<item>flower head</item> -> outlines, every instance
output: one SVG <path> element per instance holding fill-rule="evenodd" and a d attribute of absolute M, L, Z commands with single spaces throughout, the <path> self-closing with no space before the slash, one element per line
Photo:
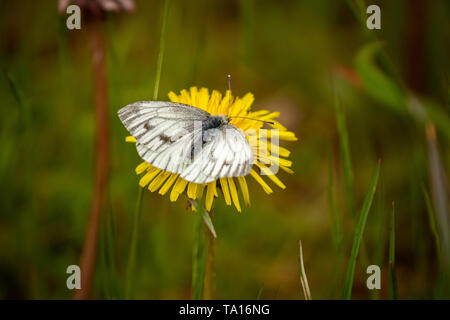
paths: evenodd
<path fill-rule="evenodd" d="M 292 174 L 291 166 L 292 162 L 287 159 L 291 152 L 277 144 L 279 140 L 297 141 L 294 133 L 288 130 L 275 120 L 279 116 L 279 112 L 272 112 L 265 110 L 251 111 L 250 108 L 254 100 L 253 94 L 248 93 L 241 98 L 231 96 L 228 90 L 224 96 L 214 89 L 211 94 L 206 88 L 191 87 L 189 91 L 183 90 L 178 95 L 171 91 L 168 96 L 171 101 L 190 105 L 204 110 L 213 115 L 227 115 L 231 118 L 230 123 L 243 131 L 252 149 L 254 156 L 254 162 L 250 174 L 261 186 L 268 195 L 273 192 L 262 176 L 266 176 L 275 184 L 284 190 L 285 186 L 276 175 L 278 168 Z M 147 187 L 149 191 L 164 195 L 170 191 L 170 200 L 175 202 L 183 192 L 192 200 L 201 199 L 206 192 L 205 207 L 209 212 L 215 198 L 219 198 L 219 189 L 227 205 L 234 205 L 239 212 L 241 211 L 238 188 L 246 206 L 250 206 L 250 196 L 245 176 L 224 178 L 220 178 L 209 183 L 203 184 L 194 183 L 183 179 L 177 174 L 159 169 L 146 162 L 143 162 L 136 167 L 136 173 L 142 176 L 139 182 L 141 187 Z M 272 130 L 263 129 L 265 122 L 271 126 Z M 130 135 L 125 141 L 132 142 L 137 141 Z"/>

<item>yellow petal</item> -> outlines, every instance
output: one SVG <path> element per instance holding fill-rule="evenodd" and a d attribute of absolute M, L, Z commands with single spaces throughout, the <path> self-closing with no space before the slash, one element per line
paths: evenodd
<path fill-rule="evenodd" d="M 256 118 L 260 117 L 261 116 L 269 113 L 271 111 L 267 110 L 260 110 L 252 112 L 249 113 L 249 117 Z"/>
<path fill-rule="evenodd" d="M 274 123 L 270 125 L 275 129 L 286 131 L 287 129 L 287 128 L 283 126 L 280 122 L 277 121 L 272 119 L 271 121 Z"/>
<path fill-rule="evenodd" d="M 244 202 L 248 208 L 250 205 L 250 198 L 248 188 L 245 177 L 241 176 L 237 178 L 239 179 L 238 180 L 240 185 L 240 187 L 244 200 Z"/>
<path fill-rule="evenodd" d="M 140 179 L 139 184 L 141 187 L 145 187 L 161 170 L 154 167 L 151 167 L 145 175 Z"/>
<path fill-rule="evenodd" d="M 161 188 L 159 191 L 159 194 L 163 195 L 166 194 L 175 181 L 178 176 L 178 175 L 175 174 L 171 174 L 169 178 Z"/>
<path fill-rule="evenodd" d="M 171 92 L 168 93 L 168 95 L 169 99 L 173 102 L 180 102 L 179 98 L 175 93 L 171 91 Z"/>
<path fill-rule="evenodd" d="M 273 120 L 271 119 L 275 118 L 279 117 L 280 113 L 281 112 L 272 112 L 264 116 L 259 118 L 261 120 L 266 121 Z"/>
<path fill-rule="evenodd" d="M 213 181 L 209 183 L 208 182 L 207 189 L 205 203 L 206 210 L 209 212 L 211 209 L 214 198 L 214 196 L 216 189 L 216 181 Z"/>
<path fill-rule="evenodd" d="M 291 167 L 292 165 L 292 161 L 282 158 L 272 157 L 270 157 L 272 161 L 274 161 L 278 160 L 278 164 L 281 166 L 287 167 Z"/>
<path fill-rule="evenodd" d="M 184 192 L 185 189 L 188 182 L 180 177 L 178 177 L 176 182 L 173 188 L 172 189 L 170 196 L 170 201 L 174 202 L 175 201 L 177 200 L 179 195 Z"/>
<path fill-rule="evenodd" d="M 227 89 L 226 93 L 219 106 L 218 111 L 219 114 L 227 114 L 229 110 L 227 110 L 232 108 L 233 101 L 233 97 L 230 95 L 230 91 L 228 90 Z"/>
<path fill-rule="evenodd" d="M 197 94 L 198 92 L 197 87 L 194 86 L 190 88 L 190 94 L 193 105 L 196 106 L 198 105 L 198 101 L 197 98 L 198 98 Z"/>
<path fill-rule="evenodd" d="M 166 171 L 162 171 L 150 184 L 148 188 L 149 191 L 153 192 L 159 189 L 164 182 L 171 174 L 171 173 Z"/>
<path fill-rule="evenodd" d="M 285 189 L 286 187 L 277 177 L 271 170 L 262 164 L 258 162 L 256 162 L 256 164 L 260 169 L 263 174 L 268 176 L 268 178 L 272 180 L 275 184 L 279 186 L 280 188 Z"/>
<path fill-rule="evenodd" d="M 250 93 L 246 93 L 242 99 L 244 104 L 246 108 L 247 111 L 253 103 L 254 101 L 254 96 L 253 94 L 249 92 Z"/>
<path fill-rule="evenodd" d="M 254 153 L 261 154 L 268 154 L 273 153 L 273 155 L 276 155 L 284 157 L 289 157 L 289 156 L 291 152 L 287 149 L 278 145 L 278 146 L 274 144 L 270 143 L 268 143 L 266 139 L 258 140 L 254 136 L 249 139 L 249 143 L 252 147 L 252 149 Z M 271 152 L 266 152 L 269 151 Z"/>
<path fill-rule="evenodd" d="M 290 174 L 293 174 L 294 172 L 293 170 L 287 167 L 283 166 L 280 165 L 280 168 L 284 171 Z"/>
<path fill-rule="evenodd" d="M 269 156 L 262 154 L 257 154 L 257 159 L 261 162 L 267 165 L 270 165 L 274 163 L 277 163 L 279 166 L 290 167 L 292 166 L 292 161 L 282 158 L 275 156 Z"/>
<path fill-rule="evenodd" d="M 125 139 L 126 142 L 129 142 L 136 143 L 136 139 L 132 136 L 127 136 Z"/>
<path fill-rule="evenodd" d="M 244 107 L 241 99 L 237 98 L 236 98 L 231 108 L 231 106 L 230 105 L 230 109 L 228 112 L 229 115 L 232 116 L 236 116 L 240 113 L 243 108 Z"/>
<path fill-rule="evenodd" d="M 291 141 L 296 141 L 298 140 L 294 133 L 290 131 L 273 130 L 269 130 L 271 131 L 268 131 L 268 137 L 270 138 L 274 136 L 278 136 L 280 140 Z"/>
<path fill-rule="evenodd" d="M 224 196 L 225 201 L 227 205 L 231 205 L 231 199 L 228 186 L 227 179 L 228 178 L 220 178 L 220 182 L 222 191 Z"/>
<path fill-rule="evenodd" d="M 197 107 L 201 108 L 205 110 L 208 104 L 209 100 L 209 92 L 207 88 L 201 88 L 199 92 L 198 99 L 198 103 Z"/>
<path fill-rule="evenodd" d="M 192 105 L 193 105 L 193 101 L 192 103 L 191 98 L 187 90 L 183 89 L 180 93 L 181 93 L 179 97 L 180 102 L 185 104 Z"/>
<path fill-rule="evenodd" d="M 231 196 L 234 204 L 238 211 L 241 212 L 241 208 L 240 206 L 239 199 L 237 191 L 233 178 L 227 178 L 229 186 Z"/>
<path fill-rule="evenodd" d="M 150 165 L 150 164 L 146 162 L 143 162 L 137 166 L 135 170 L 136 174 L 138 174 L 138 175 L 142 173 L 151 166 Z"/>
<path fill-rule="evenodd" d="M 272 152 L 275 154 L 277 154 L 282 157 L 289 157 L 289 156 L 291 152 L 287 149 L 280 146 L 276 147 L 271 144 L 270 146 L 270 150 L 274 150 Z"/>
<path fill-rule="evenodd" d="M 208 110 L 210 113 L 214 115 L 218 113 L 218 108 L 222 97 L 221 93 L 216 90 L 213 90 L 211 97 L 209 101 Z"/>
<path fill-rule="evenodd" d="M 202 198 L 204 190 L 206 185 L 204 184 L 198 184 L 197 187 L 196 198 L 200 200 Z"/>
<path fill-rule="evenodd" d="M 190 199 L 195 200 L 196 198 L 197 184 L 195 183 L 189 182 L 188 184 L 187 195 Z"/>
<path fill-rule="evenodd" d="M 272 190 L 267 184 L 258 174 L 255 170 L 251 169 L 250 173 L 255 180 L 262 186 L 264 190 L 267 194 L 271 194 L 273 192 Z"/>

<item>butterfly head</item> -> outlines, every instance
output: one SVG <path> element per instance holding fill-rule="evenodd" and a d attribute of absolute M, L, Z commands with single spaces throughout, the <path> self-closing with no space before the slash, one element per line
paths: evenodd
<path fill-rule="evenodd" d="M 226 124 L 229 123 L 230 119 L 228 116 L 222 115 L 212 115 L 214 116 L 210 116 L 206 121 L 204 121 L 202 125 L 203 129 L 203 130 L 207 130 L 220 127 L 222 124 Z"/>
<path fill-rule="evenodd" d="M 218 116 L 220 119 L 222 123 L 229 123 L 230 121 L 230 117 L 229 117 L 225 115 L 218 115 Z"/>

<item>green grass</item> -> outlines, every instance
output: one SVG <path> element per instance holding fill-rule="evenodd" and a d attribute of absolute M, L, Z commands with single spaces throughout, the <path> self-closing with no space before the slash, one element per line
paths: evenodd
<path fill-rule="evenodd" d="M 362 207 L 358 222 L 355 229 L 353 243 L 350 257 L 348 262 L 347 269 L 344 281 L 343 290 L 343 299 L 351 300 L 352 291 L 354 280 L 356 264 L 360 246 L 361 244 L 368 216 L 372 203 L 378 181 L 380 168 L 380 163 L 378 163 L 376 170 L 371 182 Z"/>
<path fill-rule="evenodd" d="M 202 213 L 200 212 L 205 211 L 204 204 L 204 200 L 201 200 L 197 207 L 197 210 L 194 214 L 194 239 L 192 255 L 192 291 L 191 298 L 194 300 L 200 300 L 203 296 L 204 283 L 206 268 L 206 263 L 208 247 L 206 243 L 204 228 L 204 223 Z"/>
<path fill-rule="evenodd" d="M 126 272 L 125 295 L 125 299 L 132 299 L 132 289 L 133 285 L 135 268 L 136 255 L 137 245 L 138 247 L 139 228 L 142 206 L 142 202 L 145 189 L 139 186 L 136 205 L 133 217 L 133 224 L 131 236 L 129 255 L 128 260 Z"/>
<path fill-rule="evenodd" d="M 389 299 L 394 300 L 398 299 L 397 290 L 397 281 L 395 263 L 395 205 L 392 201 L 392 212 L 390 222 L 389 250 L 389 274 L 388 295 Z"/>
<path fill-rule="evenodd" d="M 436 255 L 440 261 L 441 256 L 440 241 L 438 231 L 436 223 L 435 214 L 431 200 L 429 194 L 426 189 L 424 185 L 422 183 L 422 190 L 423 192 L 426 205 L 429 225 L 430 230 L 433 236 L 434 242 L 435 243 Z"/>
<path fill-rule="evenodd" d="M 348 133 L 345 118 L 344 112 L 339 98 L 336 93 L 335 98 L 335 104 L 334 102 L 338 133 L 339 131 L 340 143 L 341 157 L 344 175 L 345 191 L 346 196 L 350 214 L 353 219 L 357 218 L 356 217 L 356 209 L 354 195 L 354 177 L 351 160 L 349 142 Z"/>
<path fill-rule="evenodd" d="M 299 271 L 301 284 L 305 300 L 310 300 L 312 299 L 310 290 L 308 282 L 304 264 L 303 254 L 302 243 L 300 239 L 299 244 Z"/>

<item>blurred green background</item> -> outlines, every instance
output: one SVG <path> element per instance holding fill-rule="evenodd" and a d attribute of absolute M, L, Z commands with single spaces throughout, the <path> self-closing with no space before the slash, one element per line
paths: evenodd
<path fill-rule="evenodd" d="M 380 178 L 363 236 L 364 254 L 358 259 L 352 298 L 388 298 L 388 257 L 391 202 L 395 201 L 395 255 L 398 295 L 401 299 L 450 298 L 450 292 L 439 274 L 446 256 L 436 250 L 433 218 L 441 241 L 449 225 L 442 227 L 442 212 L 435 203 L 448 203 L 448 181 L 443 172 L 450 170 L 449 71 L 450 51 L 449 1 L 370 1 L 381 6 L 382 29 L 370 31 L 359 23 L 368 16 L 357 8 L 363 1 L 206 1 L 172 1 L 167 22 L 166 46 L 158 99 L 168 101 L 167 94 L 195 85 L 226 91 L 226 75 L 231 73 L 233 93 L 240 96 L 251 91 L 255 96 L 254 109 L 263 108 L 281 112 L 280 121 L 297 135 L 300 141 L 281 144 L 291 150 L 294 174 L 278 173 L 287 187 L 284 191 L 273 185 L 274 193 L 267 196 L 254 180 L 248 178 L 252 205 L 241 213 L 225 205 L 222 197 L 214 202 L 214 223 L 218 236 L 215 242 L 215 299 L 304 299 L 298 272 L 298 240 L 302 240 L 305 267 L 313 299 L 341 298 L 345 271 L 349 259 L 355 228 L 348 196 L 352 194 L 358 217 L 378 161 L 381 160 Z M 66 288 L 67 265 L 78 264 L 88 220 L 93 187 L 95 148 L 95 117 L 92 54 L 88 35 L 89 25 L 82 19 L 82 29 L 69 31 L 65 25 L 66 14 L 58 14 L 56 1 L 0 1 L 0 140 L 0 299 L 70 299 L 74 293 Z M 139 180 L 134 171 L 140 160 L 133 145 L 123 141 L 127 134 L 115 112 L 130 102 L 152 99 L 164 1 L 136 1 L 135 13 L 108 14 L 103 24 L 105 31 L 109 112 L 110 175 L 107 210 L 102 214 L 93 296 L 97 298 L 124 298 L 125 277 Z M 145 192 L 141 214 L 132 297 L 143 299 L 189 299 L 191 295 L 192 252 L 195 218 L 182 198 L 171 204 L 168 197 Z M 345 114 L 354 186 L 346 193 L 342 145 L 335 111 Z M 380 265 L 382 276 L 381 290 L 371 291 L 366 288 L 366 267 L 372 264 Z M 425 124 L 435 123 L 437 138 L 425 135 Z M 427 210 L 424 189 L 430 196 L 431 210 Z M 433 168 L 445 169 L 432 176 Z M 437 146 L 438 154 L 429 151 Z"/>

